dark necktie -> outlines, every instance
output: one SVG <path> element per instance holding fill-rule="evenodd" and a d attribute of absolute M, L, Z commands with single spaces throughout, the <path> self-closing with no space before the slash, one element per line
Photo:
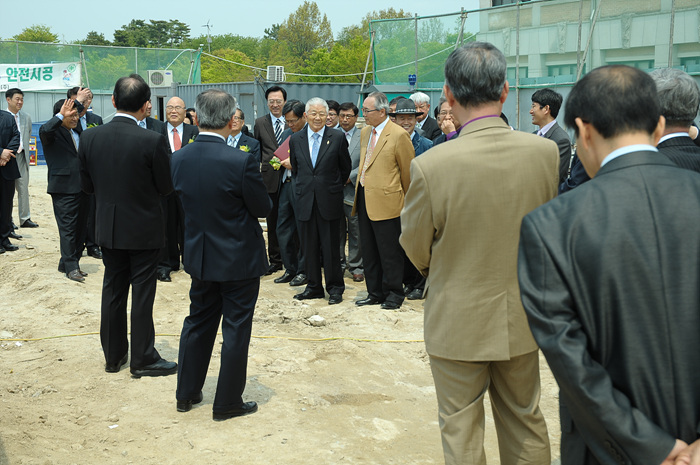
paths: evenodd
<path fill-rule="evenodd" d="M 277 119 L 275 125 L 275 135 L 277 142 L 278 146 L 281 145 L 282 141 L 281 136 L 282 134 L 281 123 L 280 119 Z"/>

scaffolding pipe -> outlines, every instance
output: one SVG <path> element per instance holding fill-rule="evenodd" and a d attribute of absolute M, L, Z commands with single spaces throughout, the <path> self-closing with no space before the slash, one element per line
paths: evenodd
<path fill-rule="evenodd" d="M 579 76 L 582 68 L 581 55 L 581 49 L 582 27 L 583 0 L 579 0 L 579 14 L 578 31 L 577 54 L 577 76 Z"/>
<path fill-rule="evenodd" d="M 670 69 L 673 65 L 673 55 L 674 33 L 675 11 L 675 0 L 671 0 L 670 26 L 669 48 L 668 55 L 668 66 Z"/>
<path fill-rule="evenodd" d="M 592 37 L 595 27 L 595 25 L 598 19 L 603 1 L 604 0 L 599 0 L 595 12 L 593 19 L 591 24 L 586 46 L 584 52 L 582 59 L 582 64 L 581 68 L 577 70 L 577 75 L 575 81 L 576 83 L 580 79 L 582 72 L 583 65 L 584 65 L 587 58 L 587 54 L 591 43 Z"/>
<path fill-rule="evenodd" d="M 375 31 L 371 30 L 370 32 L 370 42 L 368 54 L 362 80 L 360 92 L 358 96 L 358 102 L 357 107 L 361 107 L 362 92 L 364 89 L 370 58 L 372 55 L 373 46 L 374 42 Z M 376 83 L 376 76 L 374 76 L 374 80 Z M 369 28 L 371 29 L 371 24 Z M 374 69 L 373 72 L 374 74 Z"/>

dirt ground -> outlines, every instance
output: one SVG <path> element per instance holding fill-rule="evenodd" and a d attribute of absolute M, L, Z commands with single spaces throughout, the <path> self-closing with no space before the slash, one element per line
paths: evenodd
<path fill-rule="evenodd" d="M 219 365 L 219 351 L 216 347 L 204 390 L 204 401 L 185 414 L 175 411 L 176 376 L 132 379 L 127 366 L 117 374 L 106 374 L 98 333 L 103 265 L 99 260 L 84 256 L 80 267 L 89 274 L 84 284 L 73 282 L 57 271 L 59 256 L 57 229 L 46 185 L 46 166 L 30 168 L 30 198 L 32 217 L 41 227 L 17 230 L 25 239 L 15 242 L 21 250 L 0 256 L 0 465 L 39 464 L 258 464 L 443 464 L 434 387 L 423 342 L 423 301 L 407 301 L 399 311 L 354 306 L 355 299 L 366 297 L 365 285 L 347 278 L 343 304 L 330 306 L 319 300 L 306 304 L 291 299 L 299 289 L 272 282 L 277 275 L 263 278 L 254 320 L 245 399 L 259 402 L 259 411 L 253 415 L 214 423 L 211 410 Z M 183 271 L 172 274 L 172 283 L 159 283 L 154 310 L 157 350 L 167 359 L 176 360 L 182 322 L 188 312 L 190 276 Z M 556 385 L 542 357 L 542 407 L 548 424 L 554 462 L 559 455 L 559 429 Z M 493 417 L 488 406 L 486 412 L 486 448 L 489 464 L 499 464 Z M 306 319 L 316 314 L 325 318 L 325 326 L 311 326 Z"/>

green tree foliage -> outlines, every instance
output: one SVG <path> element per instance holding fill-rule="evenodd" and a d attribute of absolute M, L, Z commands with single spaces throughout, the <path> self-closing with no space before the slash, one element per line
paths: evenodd
<path fill-rule="evenodd" d="M 252 65 L 252 60 L 244 53 L 238 50 L 226 49 L 220 49 L 211 54 L 224 59 L 222 60 L 207 56 L 203 56 L 201 60 L 202 74 L 202 82 L 213 83 L 247 81 L 253 81 L 255 74 L 253 69 L 234 64 L 228 61 L 245 64 Z"/>
<path fill-rule="evenodd" d="M 121 26 L 122 28 L 114 31 L 114 45 L 118 46 L 162 48 L 173 47 L 178 47 L 189 38 L 190 29 L 188 25 L 178 20 L 172 20 L 168 21 L 160 20 L 151 20 L 147 23 L 146 21 L 133 19 L 129 24 Z"/>
<path fill-rule="evenodd" d="M 95 31 L 91 31 L 87 34 L 86 38 L 78 42 L 84 45 L 88 45 L 107 46 L 111 45 L 110 41 L 106 40 L 103 33 L 99 33 Z"/>
<path fill-rule="evenodd" d="M 11 38 L 20 41 L 43 42 L 48 43 L 59 43 L 58 35 L 52 32 L 49 26 L 36 24 L 25 28 L 18 34 Z"/>
<path fill-rule="evenodd" d="M 322 15 L 315 1 L 305 1 L 298 9 L 289 16 L 279 28 L 277 36 L 280 42 L 286 42 L 292 54 L 304 61 L 309 59 L 314 50 L 321 49 L 325 49 L 330 51 L 333 45 L 333 36 L 330 23 L 325 14 Z"/>
<path fill-rule="evenodd" d="M 354 37 L 361 37 L 364 39 L 369 40 L 369 25 L 371 20 L 386 19 L 407 18 L 411 18 L 412 14 L 401 9 L 397 11 L 393 7 L 386 10 L 374 11 L 366 14 L 361 23 L 362 24 L 349 26 L 342 29 L 338 36 L 337 41 L 343 44 L 348 44 Z"/>

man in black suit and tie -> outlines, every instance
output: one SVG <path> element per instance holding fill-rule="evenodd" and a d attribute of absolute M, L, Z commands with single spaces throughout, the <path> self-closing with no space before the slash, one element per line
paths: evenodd
<path fill-rule="evenodd" d="M 655 69 L 650 74 L 656 85 L 661 107 L 661 111 L 666 121 L 664 133 L 657 146 L 659 151 L 680 167 L 700 172 L 700 149 L 689 136 L 689 131 L 700 105 L 700 89 L 694 79 L 682 70 L 671 68 Z"/>
<path fill-rule="evenodd" d="M 235 123 L 236 99 L 219 89 L 210 89 L 198 95 L 196 101 L 197 118 L 201 132 L 193 144 L 172 155 L 172 178 L 185 212 L 185 241 L 187 252 L 184 263 L 185 269 L 192 277 L 190 315 L 185 319 L 180 340 L 178 382 L 176 395 L 178 412 L 186 412 L 203 398 L 202 392 L 221 317 L 223 338 L 219 376 L 213 407 L 213 420 L 224 420 L 258 411 L 256 402 L 243 402 L 242 396 L 245 387 L 248 352 L 254 310 L 260 288 L 260 278 L 268 269 L 263 236 L 258 220 L 269 213 L 271 206 L 255 155 L 227 146 L 226 140 Z"/>
<path fill-rule="evenodd" d="M 161 251 L 157 274 L 158 281 L 171 282 L 170 272 L 180 270 L 180 260 L 184 253 L 184 219 L 181 205 L 177 195 L 173 192 L 162 199 L 162 205 L 165 213 L 166 235 L 166 242 Z M 197 126 L 184 123 L 186 107 L 184 101 L 178 97 L 173 97 L 167 102 L 166 109 L 167 123 L 160 126 L 168 139 L 172 153 L 178 151 L 196 137 L 199 132 Z"/>
<path fill-rule="evenodd" d="M 255 139 L 243 133 L 242 130 L 245 125 L 245 116 L 241 109 L 237 109 L 234 118 L 234 125 L 230 135 L 228 136 L 227 141 L 228 145 L 246 152 L 252 153 L 254 157 L 260 164 L 261 158 L 260 143 Z"/>
<path fill-rule="evenodd" d="M 339 243 L 341 221 L 344 217 L 343 202 L 343 187 L 350 174 L 351 166 L 347 142 L 343 133 L 325 126 L 328 109 L 326 102 L 319 98 L 313 98 L 306 102 L 305 116 L 307 121 L 307 128 L 292 135 L 290 139 L 290 161 L 295 182 L 295 197 L 297 219 L 300 226 L 300 237 L 305 258 L 308 283 L 304 291 L 294 296 L 297 300 L 323 298 L 324 294 L 321 279 L 321 267 L 319 251 L 323 253 L 323 266 L 327 290 L 329 294 L 329 304 L 336 304 L 342 302 L 342 295 L 345 288 L 340 260 Z"/>
<path fill-rule="evenodd" d="M 6 251 L 15 251 L 19 249 L 9 241 L 9 236 L 13 229 L 11 216 L 12 214 L 13 200 L 15 189 L 15 180 L 20 177 L 20 173 L 16 159 L 16 153 L 19 149 L 20 145 L 20 134 L 15 119 L 7 112 L 0 111 L 0 255 Z"/>
<path fill-rule="evenodd" d="M 134 74 L 117 80 L 112 100 L 117 111 L 114 118 L 107 124 L 85 131 L 80 142 L 81 181 L 84 192 L 96 194 L 96 236 L 98 245 L 102 248 L 104 267 L 100 335 L 108 372 L 118 372 L 128 359 L 127 314 L 126 308 L 130 285 L 132 290 L 131 322 L 131 372 L 133 377 L 170 375 L 176 372 L 178 364 L 164 360 L 154 346 L 155 333 L 152 314 L 156 288 L 156 271 L 160 249 L 164 244 L 164 221 L 160 199 L 172 191 L 167 138 L 161 134 L 139 128 L 137 122 L 145 118 L 151 90 L 141 76 Z"/>
<path fill-rule="evenodd" d="M 534 210 L 523 219 L 520 237 L 518 272 L 522 301 L 534 336 L 545 356 L 560 388 L 561 452 L 562 464 L 669 464 L 691 452 L 700 453 L 698 430 L 700 423 L 700 286 L 700 220 L 700 174 L 677 167 L 654 148 L 665 127 L 653 79 L 643 71 L 631 67 L 616 65 L 594 69 L 576 84 L 566 100 L 566 124 L 576 129 L 577 154 L 592 180 Z"/>
<path fill-rule="evenodd" d="M 563 101 L 563 97 L 558 93 L 550 89 L 546 88 L 535 92 L 531 98 L 532 102 L 531 108 L 529 112 L 532 117 L 532 123 L 541 128 L 533 133 L 556 142 L 559 148 L 560 155 L 559 174 L 559 185 L 566 180 L 571 156 L 571 143 L 568 134 L 558 124 L 555 118 L 557 117 Z"/>
<path fill-rule="evenodd" d="M 430 117 L 430 97 L 426 94 L 421 92 L 417 92 L 409 96 L 416 108 L 416 112 L 423 113 L 416 116 L 417 122 L 416 127 L 420 129 L 419 134 L 432 141 L 434 139 L 440 136 L 442 132 L 436 120 Z M 392 109 L 392 113 L 396 110 Z"/>
<path fill-rule="evenodd" d="M 47 191 L 51 196 L 60 239 L 60 259 L 57 269 L 73 281 L 84 282 L 85 273 L 81 272 L 79 265 L 86 233 L 89 204 L 89 197 L 81 190 L 80 163 L 78 158 L 79 136 L 75 129 L 79 122 L 79 112 L 84 107 L 70 99 L 62 99 L 55 103 L 53 109 L 55 116 L 42 125 L 39 132 L 48 169 L 48 184 Z"/>
<path fill-rule="evenodd" d="M 267 228 L 268 254 L 270 262 L 270 267 L 267 274 L 271 274 L 282 269 L 282 261 L 276 229 L 278 218 L 280 171 L 274 169 L 269 163 L 274 156 L 274 152 L 282 142 L 282 133 L 285 129 L 285 121 L 282 111 L 287 98 L 287 93 L 285 89 L 279 86 L 272 86 L 266 90 L 265 95 L 270 113 L 256 119 L 254 127 L 254 138 L 260 142 L 262 158 L 261 167 L 262 177 L 273 205 L 269 215 L 266 219 Z"/>

